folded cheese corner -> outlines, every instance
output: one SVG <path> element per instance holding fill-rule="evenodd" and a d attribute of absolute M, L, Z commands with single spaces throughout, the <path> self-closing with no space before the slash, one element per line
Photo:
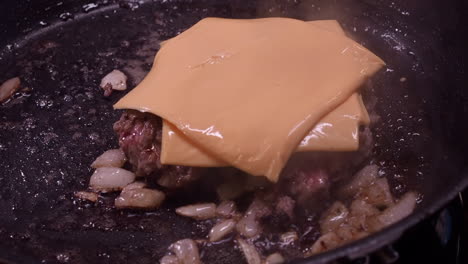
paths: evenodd
<path fill-rule="evenodd" d="M 281 18 L 241 20 L 205 18 L 188 30 L 164 44 L 156 57 L 152 70 L 141 84 L 116 104 L 115 108 L 128 108 L 151 112 L 162 117 L 175 126 L 183 135 L 187 142 L 200 148 L 210 157 L 214 157 L 253 175 L 263 175 L 275 182 L 285 163 L 301 141 L 320 119 L 345 102 L 367 78 L 384 65 L 382 60 L 352 40 L 323 28 L 311 26 L 303 21 Z"/>

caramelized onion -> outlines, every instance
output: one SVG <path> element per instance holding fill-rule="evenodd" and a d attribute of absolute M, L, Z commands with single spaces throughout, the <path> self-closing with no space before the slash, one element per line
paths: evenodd
<path fill-rule="evenodd" d="M 92 168 L 107 167 L 117 167 L 119 168 L 123 166 L 126 160 L 126 158 L 124 152 L 120 149 L 112 149 L 105 152 L 98 157 L 91 165 Z"/>
<path fill-rule="evenodd" d="M 215 225 L 210 231 L 209 235 L 209 239 L 212 243 L 213 242 L 220 240 L 233 231 L 236 225 L 235 221 L 231 219 L 227 220 L 225 220 Z"/>
<path fill-rule="evenodd" d="M 248 264 L 261 264 L 261 259 L 260 255 L 255 247 L 255 246 L 252 245 L 248 243 L 244 240 L 240 238 L 238 239 L 237 240 L 238 244 L 244 255 L 246 259 Z"/>
<path fill-rule="evenodd" d="M 160 264 L 180 264 L 180 263 L 179 259 L 175 256 L 171 255 L 167 255 L 165 256 L 160 260 Z"/>
<path fill-rule="evenodd" d="M 281 264 L 285 262 L 285 261 L 283 257 L 280 253 L 273 253 L 266 258 L 265 263 L 266 264 Z"/>
<path fill-rule="evenodd" d="M 414 192 L 408 192 L 393 206 L 384 210 L 378 219 L 384 226 L 390 225 L 406 217 L 415 209 L 417 196 Z"/>
<path fill-rule="evenodd" d="M 6 81 L 2 84 L 0 86 L 0 103 L 1 103 L 7 100 L 17 91 L 20 86 L 21 80 L 17 77 L 14 78 L 12 78 Z"/>
<path fill-rule="evenodd" d="M 368 165 L 362 169 L 354 175 L 352 181 L 345 186 L 341 189 L 340 188 L 339 194 L 346 197 L 353 196 L 362 189 L 362 188 L 370 185 L 377 179 L 378 175 L 378 171 L 379 169 L 377 165 Z"/>
<path fill-rule="evenodd" d="M 386 178 L 381 178 L 374 181 L 373 183 L 366 187 L 363 187 L 358 196 L 359 197 L 367 202 L 372 205 L 381 208 L 385 208 L 390 206 L 394 204 L 392 195 Z"/>
<path fill-rule="evenodd" d="M 109 96 L 112 92 L 112 90 L 126 90 L 127 86 L 126 82 L 127 80 L 127 76 L 122 72 L 118 70 L 113 70 L 113 71 L 106 75 L 101 81 L 100 87 L 105 90 L 104 91 L 104 96 Z"/>
<path fill-rule="evenodd" d="M 176 213 L 180 215 L 193 218 L 199 220 L 204 220 L 208 219 L 213 218 L 216 216 L 216 205 L 213 203 L 207 203 L 203 204 L 197 204 L 180 207 L 176 209 Z"/>
<path fill-rule="evenodd" d="M 331 232 L 321 236 L 313 245 L 307 255 L 311 255 L 315 254 L 334 248 L 338 246 L 342 243 L 342 241 L 335 233 Z"/>
<path fill-rule="evenodd" d="M 324 214 L 321 218 L 320 222 L 321 230 L 322 233 L 327 233 L 335 230 L 346 221 L 349 213 L 347 208 L 340 202 L 335 202 Z"/>
<path fill-rule="evenodd" d="M 98 194 L 93 192 L 81 191 L 74 193 L 75 197 L 76 197 L 83 200 L 87 200 L 92 202 L 96 202 L 98 199 Z"/>
<path fill-rule="evenodd" d="M 131 189 L 123 190 L 120 195 L 120 196 L 115 199 L 115 206 L 118 208 L 130 208 L 149 209 L 153 209 L 157 208 L 161 205 L 165 198 L 165 194 L 159 191 L 153 189 L 141 188 L 133 188 Z"/>
<path fill-rule="evenodd" d="M 201 264 L 198 247 L 197 246 L 195 242 L 191 239 L 184 239 L 178 241 L 170 246 L 170 249 L 175 253 L 181 264 Z"/>
<path fill-rule="evenodd" d="M 133 189 L 140 189 L 146 187 L 146 183 L 137 181 L 138 182 L 135 182 L 131 183 L 124 187 L 122 191 L 132 190 Z"/>
<path fill-rule="evenodd" d="M 260 225 L 256 219 L 255 218 L 253 214 L 247 215 L 247 214 L 236 224 L 236 229 L 239 233 L 245 237 L 250 238 L 255 236 L 259 234 L 261 230 Z"/>
<path fill-rule="evenodd" d="M 131 183 L 135 180 L 135 174 L 129 171 L 119 168 L 106 167 L 102 167 L 96 169 L 90 180 L 90 187 L 95 190 L 103 192 L 107 192 L 111 191 L 120 190 L 124 188 L 127 185 Z"/>
<path fill-rule="evenodd" d="M 281 234 L 280 239 L 283 244 L 290 244 L 298 240 L 298 234 L 296 232 L 292 231 L 288 232 Z"/>
<path fill-rule="evenodd" d="M 216 214 L 220 216 L 228 218 L 233 216 L 236 212 L 236 206 L 234 202 L 232 201 L 223 201 L 217 206 L 216 210 Z"/>

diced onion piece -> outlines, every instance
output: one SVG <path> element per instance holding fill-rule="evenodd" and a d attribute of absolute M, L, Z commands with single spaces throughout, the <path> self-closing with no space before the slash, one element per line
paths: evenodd
<path fill-rule="evenodd" d="M 160 260 L 160 264 L 180 264 L 180 263 L 179 259 L 175 256 L 171 255 L 167 255 L 165 256 Z"/>
<path fill-rule="evenodd" d="M 358 196 L 365 201 L 370 204 L 377 207 L 384 207 L 384 208 L 392 206 L 394 204 L 393 199 L 388 182 L 387 178 L 380 178 L 370 185 L 362 189 Z"/>
<path fill-rule="evenodd" d="M 112 90 L 126 90 L 127 86 L 126 82 L 127 80 L 127 76 L 122 72 L 118 70 L 114 70 L 108 74 L 101 80 L 101 84 L 100 85 L 103 90 L 106 85 L 110 85 Z"/>
<path fill-rule="evenodd" d="M 285 261 L 283 257 L 280 253 L 273 253 L 266 258 L 265 263 L 266 264 L 281 264 L 285 262 Z"/>
<path fill-rule="evenodd" d="M 165 194 L 159 191 L 153 189 L 141 188 L 134 188 L 132 189 L 125 189 L 121 192 L 120 196 L 115 199 L 115 206 L 118 208 L 130 208 L 149 209 L 153 209 L 157 208 L 161 205 L 165 198 Z"/>
<path fill-rule="evenodd" d="M 245 237 L 250 238 L 255 236 L 259 234 L 261 230 L 260 224 L 258 222 L 255 218 L 253 214 L 249 214 L 248 216 L 247 214 L 236 224 L 236 229 L 239 233 Z"/>
<path fill-rule="evenodd" d="M 246 216 L 250 216 L 250 215 L 254 216 L 255 219 L 258 219 L 270 214 L 272 210 L 270 206 L 266 204 L 263 200 L 256 198 L 255 198 L 249 206 L 245 214 Z"/>
<path fill-rule="evenodd" d="M 349 224 L 345 224 L 337 229 L 334 233 L 344 242 L 350 242 L 359 239 L 368 235 L 368 233 L 363 230 L 360 226 L 356 227 L 348 223 Z M 366 218 L 362 218 L 360 219 L 364 219 Z"/>
<path fill-rule="evenodd" d="M 116 190 L 121 190 L 127 185 L 131 183 L 135 180 L 135 174 L 129 171 L 119 168 L 106 167 L 102 167 L 96 169 L 90 180 L 90 187 L 95 190 L 103 192 L 115 191 Z"/>
<path fill-rule="evenodd" d="M 198 248 L 195 242 L 191 239 L 184 239 L 176 242 L 170 246 L 170 249 L 175 253 L 181 264 L 199 264 L 201 263 Z"/>
<path fill-rule="evenodd" d="M 197 204 L 180 207 L 176 209 L 176 213 L 180 215 L 193 218 L 199 220 L 204 220 L 208 219 L 213 218 L 216 216 L 216 205 L 213 203 L 207 203 L 203 204 Z"/>
<path fill-rule="evenodd" d="M 357 199 L 352 202 L 350 208 L 350 215 L 347 221 L 347 225 L 357 230 L 364 232 L 370 232 L 375 231 L 373 225 L 370 221 L 372 219 L 381 212 L 377 208 L 363 200 Z"/>
<path fill-rule="evenodd" d="M 12 78 L 6 81 L 2 84 L 0 86 L 0 103 L 1 103 L 7 100 L 17 91 L 20 86 L 21 80 L 17 77 L 14 78 Z"/>
<path fill-rule="evenodd" d="M 252 245 L 248 243 L 244 240 L 240 238 L 238 239 L 237 240 L 238 244 L 244 255 L 246 259 L 248 264 L 261 264 L 261 259 L 260 255 L 255 247 L 255 246 Z"/>
<path fill-rule="evenodd" d="M 330 249 L 336 248 L 338 246 L 342 243 L 342 241 L 335 233 L 331 232 L 321 236 L 312 246 L 310 249 L 309 253 L 306 255 L 312 255 L 329 250 Z"/>
<path fill-rule="evenodd" d="M 292 231 L 288 232 L 281 234 L 280 239 L 283 244 L 290 244 L 298 240 L 298 234 L 296 232 Z"/>
<path fill-rule="evenodd" d="M 228 201 L 224 201 L 219 204 L 216 209 L 216 214 L 220 216 L 228 218 L 234 215 L 236 211 L 236 206 L 234 202 L 229 200 Z"/>
<path fill-rule="evenodd" d="M 76 197 L 83 200 L 87 200 L 92 202 L 96 202 L 98 199 L 98 194 L 93 192 L 81 191 L 74 193 L 75 197 Z"/>
<path fill-rule="evenodd" d="M 350 207 L 350 211 L 351 215 L 356 216 L 366 216 L 366 217 L 375 215 L 379 213 L 379 210 L 374 206 L 368 203 L 367 201 L 359 199 L 355 199 L 351 204 Z"/>
<path fill-rule="evenodd" d="M 107 167 L 117 167 L 119 168 L 123 166 L 126 160 L 126 157 L 124 153 L 121 149 L 113 149 L 105 152 L 98 157 L 91 165 L 92 168 Z"/>
<path fill-rule="evenodd" d="M 124 191 L 136 189 L 140 189 L 146 187 L 146 183 L 137 181 L 138 182 L 135 182 L 131 183 L 124 187 L 122 191 Z"/>
<path fill-rule="evenodd" d="M 353 196 L 364 187 L 368 186 L 374 182 L 377 179 L 379 167 L 376 165 L 368 165 L 362 169 L 354 175 L 352 181 L 342 188 L 339 193 L 344 196 Z"/>
<path fill-rule="evenodd" d="M 236 225 L 235 221 L 231 219 L 227 220 L 225 220 L 215 225 L 211 230 L 209 234 L 209 239 L 212 243 L 213 242 L 220 240 L 233 231 Z"/>
<path fill-rule="evenodd" d="M 408 192 L 393 206 L 384 210 L 380 216 L 378 216 L 378 220 L 385 226 L 390 225 L 406 217 L 412 213 L 416 205 L 417 195 L 413 192 Z"/>
<path fill-rule="evenodd" d="M 335 230 L 342 224 L 347 220 L 349 213 L 348 209 L 340 202 L 336 202 L 325 212 L 320 221 L 321 231 L 324 234 Z"/>

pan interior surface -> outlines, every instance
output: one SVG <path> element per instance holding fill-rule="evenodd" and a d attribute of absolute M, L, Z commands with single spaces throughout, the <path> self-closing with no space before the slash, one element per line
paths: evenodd
<path fill-rule="evenodd" d="M 383 58 L 388 67 L 375 76 L 364 95 L 367 99 L 377 98 L 375 109 L 381 118 L 372 127 L 375 139 L 373 161 L 381 166 L 391 184 L 394 195 L 399 196 L 409 190 L 418 191 L 421 200 L 414 214 L 400 223 L 364 240 L 308 260 L 319 263 L 348 255 L 359 255 L 380 247 L 394 239 L 406 228 L 440 207 L 468 184 L 465 168 L 468 140 L 463 132 L 467 132 L 467 92 L 461 88 L 467 78 L 460 69 L 466 57 L 458 43 L 461 38 L 456 15 L 451 13 L 458 6 L 448 7 L 429 1 L 425 2 L 426 9 L 405 1 L 319 1 L 252 1 L 247 5 L 241 1 L 162 1 L 137 4 L 130 2 L 118 5 L 106 5 L 81 13 L 53 16 L 42 21 L 45 26 L 11 38 L 0 49 L 0 82 L 16 76 L 22 79 L 21 91 L 0 107 L 0 258 L 13 263 L 97 263 L 126 262 L 153 263 L 166 253 L 168 246 L 179 239 L 205 237 L 212 223 L 194 221 L 176 216 L 172 209 L 179 204 L 170 203 L 155 212 L 119 211 L 112 208 L 113 196 L 107 195 L 95 205 L 79 201 L 73 197 L 73 192 L 87 188 L 92 161 L 105 150 L 118 147 L 112 126 L 122 112 L 113 110 L 112 105 L 125 94 L 116 92 L 106 99 L 98 85 L 103 76 L 114 69 L 120 69 L 129 76 L 129 88 L 138 84 L 149 70 L 160 41 L 173 37 L 203 18 L 208 16 L 242 18 L 284 16 L 306 20 L 337 19 L 350 36 Z M 222 243 L 206 245 L 201 251 L 205 263 L 239 263 L 243 258 L 231 240 Z M 437 8 L 441 14 L 436 14 L 428 8 Z M 427 16 L 427 22 L 417 19 L 423 15 Z"/>

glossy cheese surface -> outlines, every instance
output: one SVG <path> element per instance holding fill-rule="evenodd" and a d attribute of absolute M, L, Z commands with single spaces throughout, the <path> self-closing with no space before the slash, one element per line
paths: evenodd
<path fill-rule="evenodd" d="M 281 18 L 242 20 L 207 18 L 164 44 L 156 56 L 152 70 L 140 85 L 117 103 L 115 108 L 127 108 L 150 112 L 161 117 L 175 126 L 191 144 L 224 162 L 254 175 L 263 175 L 275 182 L 287 159 L 302 140 L 322 118 L 342 104 L 373 74 L 384 65 L 382 60 L 357 43 L 341 35 L 303 21 Z"/>
<path fill-rule="evenodd" d="M 304 152 L 309 151 L 352 151 L 359 149 L 359 142 L 358 137 L 359 125 L 369 125 L 369 119 L 368 114 L 359 95 L 355 93 L 341 105 L 326 116 L 317 124 L 301 142 L 296 150 Z M 166 121 L 163 121 L 163 131 L 161 161 L 162 164 L 180 165 L 200 167 L 217 167 L 228 166 L 228 164 L 204 151 L 191 142 L 175 127 Z M 338 22 L 334 20 L 323 20 L 306 22 L 338 34 L 345 34 Z"/>

